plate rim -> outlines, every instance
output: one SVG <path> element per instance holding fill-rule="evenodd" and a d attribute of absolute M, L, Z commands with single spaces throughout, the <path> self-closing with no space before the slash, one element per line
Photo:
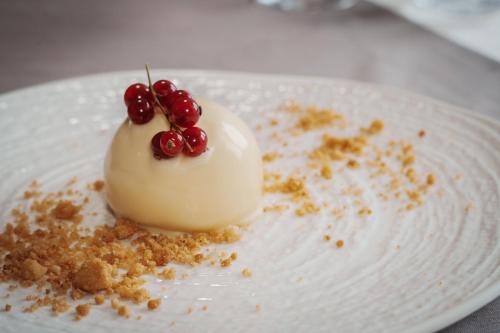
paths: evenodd
<path fill-rule="evenodd" d="M 353 86 L 360 86 L 381 91 L 388 94 L 409 96 L 438 106 L 443 109 L 438 112 L 450 112 L 457 113 L 463 116 L 486 122 L 500 129 L 500 120 L 460 106 L 399 87 L 383 84 L 340 78 L 331 78 L 318 76 L 277 74 L 271 73 L 201 69 L 155 68 L 155 71 L 169 73 L 181 76 L 203 76 L 236 78 L 249 77 L 256 80 L 275 80 L 301 82 L 316 82 L 326 84 L 343 84 Z M 411 333 L 438 331 L 455 323 L 488 304 L 500 296 L 500 280 L 487 287 L 466 300 L 412 327 L 405 329 L 404 332 Z M 13 95 L 17 95 L 40 89 L 45 89 L 51 86 L 73 83 L 83 80 L 102 79 L 106 77 L 139 75 L 142 70 L 120 70 L 116 71 L 103 72 L 52 80 L 0 93 L 0 101 Z"/>

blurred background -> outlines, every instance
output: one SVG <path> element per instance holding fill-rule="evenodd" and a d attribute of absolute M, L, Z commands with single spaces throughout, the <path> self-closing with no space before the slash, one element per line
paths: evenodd
<path fill-rule="evenodd" d="M 52 80 L 103 72 L 143 68 L 144 63 L 150 63 L 154 68 L 205 69 L 303 75 L 352 79 L 400 87 L 443 100 L 500 120 L 500 0 L 176 0 L 119 1 L 85 0 L 1 0 L 0 5 L 0 93 Z M 500 299 L 493 303 L 442 332 L 500 332 Z"/>

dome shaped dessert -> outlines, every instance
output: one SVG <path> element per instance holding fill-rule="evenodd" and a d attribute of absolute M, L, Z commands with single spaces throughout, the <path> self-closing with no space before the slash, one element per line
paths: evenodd
<path fill-rule="evenodd" d="M 261 156 L 257 143 L 251 131 L 240 118 L 223 107 L 213 102 L 201 99 L 196 101 L 204 108 L 197 125 L 205 131 L 208 138 L 207 150 L 195 158 L 183 153 L 173 158 L 158 159 L 154 156 L 151 146 L 151 138 L 161 131 L 169 131 L 169 123 L 166 117 L 157 109 L 151 120 L 139 125 L 128 119 L 120 126 L 113 139 L 106 156 L 104 172 L 107 202 L 116 215 L 128 218 L 140 224 L 171 230 L 188 231 L 207 231 L 235 224 L 248 224 L 261 209 L 262 183 L 263 178 Z"/>

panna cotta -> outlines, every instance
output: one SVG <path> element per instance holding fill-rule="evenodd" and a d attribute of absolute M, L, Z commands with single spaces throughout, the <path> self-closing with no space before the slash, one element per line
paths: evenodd
<path fill-rule="evenodd" d="M 248 224 L 261 210 L 261 205 L 263 174 L 261 154 L 256 141 L 251 131 L 241 119 L 220 105 L 208 100 L 197 99 L 198 104 L 202 106 L 203 112 L 197 125 L 205 131 L 208 138 L 208 149 L 201 155 L 192 157 L 181 154 L 177 157 L 158 160 L 154 157 L 151 147 L 151 138 L 161 131 L 166 131 L 170 128 L 167 118 L 157 109 L 154 116 L 149 122 L 138 125 L 127 119 L 118 129 L 107 152 L 104 170 L 107 202 L 116 215 L 127 218 L 146 226 L 179 231 L 207 231 L 235 224 Z"/>

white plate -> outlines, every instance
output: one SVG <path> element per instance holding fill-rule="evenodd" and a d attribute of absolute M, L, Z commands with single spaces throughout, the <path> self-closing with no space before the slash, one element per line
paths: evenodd
<path fill-rule="evenodd" d="M 153 313 L 132 306 L 132 313 L 142 315 L 142 320 L 120 318 L 107 307 L 94 307 L 89 317 L 75 324 L 71 312 L 53 319 L 47 309 L 26 315 L 19 311 L 18 294 L 14 293 L 8 301 L 18 310 L 0 314 L 0 326 L 3 332 L 117 331 L 130 332 L 147 328 L 148 332 L 262 331 L 269 332 L 311 331 L 318 332 L 420 332 L 437 330 L 465 316 L 500 295 L 500 248 L 499 244 L 500 198 L 500 128 L 499 124 L 436 101 L 399 90 L 352 82 L 322 79 L 196 71 L 154 70 L 154 78 L 169 78 L 196 95 L 205 95 L 225 105 L 238 114 L 252 127 L 275 116 L 283 129 L 292 121 L 289 115 L 275 111 L 278 105 L 292 98 L 301 103 L 335 108 L 346 115 L 352 128 L 366 125 L 376 117 L 385 120 L 387 130 L 375 140 L 406 139 L 415 144 L 418 171 L 435 173 L 438 180 L 420 209 L 398 214 L 399 204 L 394 199 L 384 203 L 376 198 L 377 179 L 369 179 L 363 171 L 346 171 L 335 175 L 333 190 L 327 195 L 320 190 L 321 181 L 315 180 L 311 186 L 313 198 L 318 201 L 329 198 L 331 205 L 348 204 L 348 216 L 336 222 L 325 208 L 317 216 L 295 217 L 293 210 L 282 214 L 265 214 L 237 244 L 217 248 L 238 252 L 240 258 L 228 269 L 204 266 L 185 270 L 189 275 L 188 279 L 172 281 L 149 280 L 148 287 L 153 295 L 161 293 L 165 300 L 160 310 Z M 37 178 L 48 191 L 56 189 L 73 176 L 78 176 L 82 185 L 101 177 L 103 156 L 114 131 L 127 114 L 121 100 L 124 88 L 134 81 L 145 81 L 144 72 L 120 72 L 66 80 L 25 89 L 0 96 L 0 150 L 2 154 L 0 195 L 2 225 L 8 221 L 9 209 L 18 204 L 22 189 Z M 357 216 L 353 198 L 339 195 L 342 184 L 356 184 L 364 188 L 361 199 L 373 209 L 373 215 L 363 219 Z M 291 143 L 285 152 L 312 149 L 319 141 L 319 133 L 310 133 L 299 140 L 291 138 Z M 267 127 L 256 135 L 264 152 L 280 149 L 270 137 L 272 130 Z M 285 173 L 307 161 L 299 157 L 270 164 Z M 336 249 L 333 243 L 321 240 L 325 232 L 345 241 L 344 249 Z M 101 197 L 95 197 L 93 208 L 105 215 L 105 204 Z M 253 278 L 243 278 L 240 272 L 246 266 L 254 272 Z M 421 128 L 427 131 L 426 137 L 419 140 L 416 134 Z M 474 206 L 467 215 L 463 210 L 471 202 Z M 276 196 L 266 196 L 266 201 L 276 200 Z M 185 313 L 190 306 L 194 311 L 189 315 Z M 202 305 L 208 305 L 208 311 L 201 311 Z M 256 304 L 261 304 L 261 312 L 256 311 Z"/>

